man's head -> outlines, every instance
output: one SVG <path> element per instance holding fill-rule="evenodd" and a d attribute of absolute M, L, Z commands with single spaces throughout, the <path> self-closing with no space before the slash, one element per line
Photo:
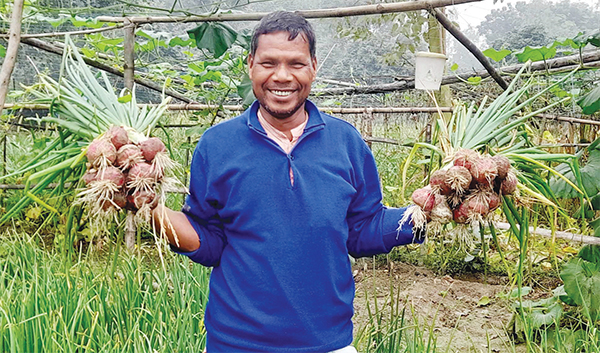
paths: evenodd
<path fill-rule="evenodd" d="M 261 20 L 254 30 L 251 41 L 250 55 L 255 55 L 258 44 L 259 37 L 262 35 L 278 32 L 285 32 L 289 34 L 289 40 L 294 40 L 298 35 L 302 35 L 308 43 L 311 58 L 316 58 L 316 37 L 313 29 L 309 22 L 303 17 L 292 12 L 277 11 L 269 14 L 261 19 Z"/>
<path fill-rule="evenodd" d="M 311 85 L 316 75 L 315 36 L 310 24 L 303 18 L 293 13 L 285 12 L 274 12 L 263 18 L 254 31 L 251 46 L 251 52 L 248 58 L 249 72 L 254 93 L 260 104 L 263 115 L 267 118 L 271 117 L 279 120 L 299 118 L 304 118 L 303 106 L 310 92 Z"/>

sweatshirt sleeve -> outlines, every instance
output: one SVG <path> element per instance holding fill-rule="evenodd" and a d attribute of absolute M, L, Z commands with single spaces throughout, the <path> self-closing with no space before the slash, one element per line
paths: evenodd
<path fill-rule="evenodd" d="M 208 267 L 218 266 L 224 248 L 227 244 L 227 240 L 224 234 L 223 227 L 223 223 L 218 213 L 218 204 L 217 197 L 213 192 L 214 188 L 211 187 L 210 174 L 206 164 L 205 159 L 201 152 L 200 142 L 194 153 L 191 164 L 190 171 L 190 193 L 186 198 L 182 211 L 186 216 L 198 235 L 200 243 L 200 247 L 196 250 L 192 252 L 182 252 L 172 248 L 177 253 L 187 256 L 193 261 Z"/>
<path fill-rule="evenodd" d="M 403 227 L 398 229 L 399 222 L 407 208 L 387 208 L 382 203 L 382 193 L 375 161 L 372 153 L 365 144 L 362 163 L 356 166 L 354 173 L 354 181 L 356 193 L 350 205 L 347 216 L 349 235 L 347 243 L 349 254 L 354 257 L 361 257 L 390 252 L 396 246 L 423 242 L 425 233 L 424 231 L 413 232 L 412 222 L 410 220 L 404 223 Z"/>

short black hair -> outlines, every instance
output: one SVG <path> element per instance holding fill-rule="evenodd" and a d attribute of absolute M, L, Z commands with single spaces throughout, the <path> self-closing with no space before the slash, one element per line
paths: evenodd
<path fill-rule="evenodd" d="M 277 11 L 269 14 L 262 18 L 261 20 L 254 30 L 251 41 L 251 55 L 255 55 L 256 50 L 258 46 L 258 40 L 260 35 L 268 34 L 278 32 L 285 32 L 289 33 L 288 40 L 293 40 L 301 33 L 305 36 L 308 42 L 310 54 L 313 59 L 316 57 L 316 37 L 313 29 L 309 22 L 303 17 L 293 12 L 281 11 Z"/>

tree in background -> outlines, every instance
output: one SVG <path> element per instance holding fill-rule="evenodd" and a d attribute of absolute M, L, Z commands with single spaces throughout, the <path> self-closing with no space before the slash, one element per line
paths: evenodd
<path fill-rule="evenodd" d="M 516 28 L 510 31 L 504 36 L 495 40 L 491 45 L 494 48 L 498 49 L 503 48 L 511 50 L 518 50 L 523 48 L 526 46 L 542 46 L 546 45 L 551 41 L 544 27 L 541 27 L 533 25 L 527 25 L 521 28 Z"/>
<path fill-rule="evenodd" d="M 499 49 L 503 46 L 508 49 L 519 49 L 525 46 L 545 45 L 557 39 L 572 38 L 582 31 L 598 29 L 598 18 L 600 18 L 600 11 L 585 3 L 564 0 L 559 2 L 554 2 L 547 0 L 533 0 L 529 2 L 520 1 L 514 4 L 508 4 L 501 8 L 493 10 L 478 27 L 480 35 L 484 37 L 488 46 Z"/>

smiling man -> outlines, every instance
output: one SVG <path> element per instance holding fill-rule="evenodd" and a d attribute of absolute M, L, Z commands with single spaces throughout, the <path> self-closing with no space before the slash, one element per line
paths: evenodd
<path fill-rule="evenodd" d="M 180 213 L 159 207 L 154 212 L 156 227 L 163 227 L 174 250 L 201 264 L 212 267 L 209 298 L 205 313 L 207 352 L 356 352 L 351 345 L 354 286 L 349 255 L 359 257 L 388 252 L 395 246 L 415 241 L 410 222 L 397 229 L 404 210 L 384 207 L 374 157 L 357 130 L 347 122 L 322 113 L 307 99 L 316 74 L 315 36 L 310 24 L 303 18 L 290 12 L 275 12 L 262 19 L 253 34 L 248 66 L 256 101 L 242 115 L 219 124 L 206 131 L 197 145 L 191 165 L 190 193 Z"/>
<path fill-rule="evenodd" d="M 309 39 L 305 33 L 290 33 L 286 31 L 270 32 L 265 28 L 255 39 L 252 43 L 252 52 L 248 57 L 249 75 L 252 81 L 253 91 L 259 103 L 259 111 L 266 121 L 282 132 L 289 134 L 292 128 L 302 125 L 307 119 L 307 113 L 305 109 L 305 103 L 310 93 L 311 85 L 315 78 L 317 61 L 314 55 L 314 48 L 310 48 Z M 311 37 L 310 41 L 314 42 L 314 37 Z"/>

